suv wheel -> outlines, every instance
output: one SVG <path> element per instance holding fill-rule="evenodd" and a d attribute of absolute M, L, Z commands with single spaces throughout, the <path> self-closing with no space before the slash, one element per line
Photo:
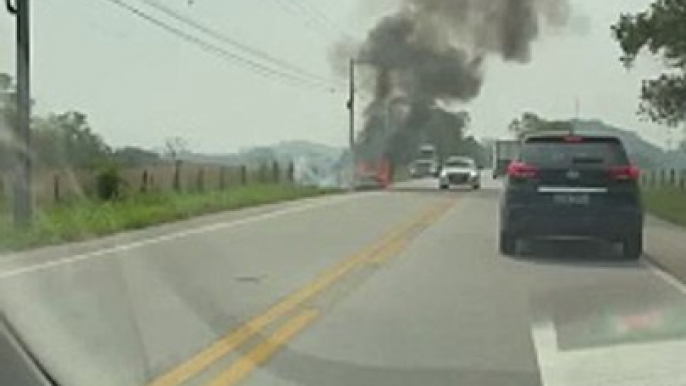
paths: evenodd
<path fill-rule="evenodd" d="M 623 251 L 623 255 L 626 259 L 631 260 L 638 260 L 642 256 L 643 252 L 643 238 L 641 233 L 636 234 L 628 236 L 623 239 L 622 243 Z"/>
<path fill-rule="evenodd" d="M 449 189 L 449 185 L 445 184 L 441 184 L 440 187 L 441 190 L 447 190 Z"/>
<path fill-rule="evenodd" d="M 510 232 L 506 231 L 501 231 L 500 236 L 499 242 L 500 248 L 500 253 L 507 256 L 511 256 L 516 254 L 516 250 L 517 240 Z"/>

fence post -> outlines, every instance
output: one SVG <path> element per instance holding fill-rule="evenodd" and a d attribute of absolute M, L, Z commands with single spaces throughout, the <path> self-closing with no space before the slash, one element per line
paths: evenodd
<path fill-rule="evenodd" d="M 199 192 L 203 192 L 204 190 L 204 167 L 202 167 L 198 170 L 197 179 L 197 189 Z"/>
<path fill-rule="evenodd" d="M 240 168 L 240 182 L 242 186 L 248 185 L 247 184 L 247 168 L 245 165 L 241 165 Z"/>
<path fill-rule="evenodd" d="M 173 187 L 173 188 L 176 192 L 180 192 L 181 190 L 181 171 L 182 161 L 180 160 L 175 160 L 174 165 Z"/>
<path fill-rule="evenodd" d="M 149 175 L 147 170 L 144 170 L 142 174 L 141 184 L 140 191 L 142 193 L 146 193 L 148 190 L 149 179 Z"/>
<path fill-rule="evenodd" d="M 677 186 L 676 177 L 676 170 L 674 169 L 670 169 L 669 172 L 669 187 L 672 188 L 676 187 Z"/>
<path fill-rule="evenodd" d="M 291 161 L 288 166 L 287 174 L 288 174 L 287 178 L 289 183 L 294 183 L 294 177 L 295 169 L 294 162 Z"/>
<path fill-rule="evenodd" d="M 225 190 L 226 188 L 226 167 L 224 166 L 220 166 L 219 173 L 219 189 L 221 190 Z"/>
<path fill-rule="evenodd" d="M 683 190 L 686 188 L 686 170 L 681 170 L 680 175 L 679 187 L 682 191 Z"/>
<path fill-rule="evenodd" d="M 53 198 L 55 203 L 56 203 L 60 202 L 61 198 L 60 183 L 60 179 L 58 174 L 55 174 L 53 178 Z"/>
<path fill-rule="evenodd" d="M 276 161 L 275 160 L 272 164 L 272 172 L 273 182 L 276 184 L 280 183 L 280 166 L 278 162 Z"/>

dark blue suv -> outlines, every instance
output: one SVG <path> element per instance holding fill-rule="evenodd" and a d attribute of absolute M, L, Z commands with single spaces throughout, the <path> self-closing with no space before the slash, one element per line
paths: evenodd
<path fill-rule="evenodd" d="M 508 167 L 506 184 L 501 203 L 500 242 L 500 253 L 507 255 L 516 254 L 517 240 L 532 238 L 556 238 L 565 237 L 598 239 L 621 244 L 626 259 L 637 259 L 643 254 L 643 233 L 644 213 L 640 197 L 639 170 L 631 165 L 621 141 L 616 137 L 549 133 L 530 135 L 523 139 L 519 155 Z"/>

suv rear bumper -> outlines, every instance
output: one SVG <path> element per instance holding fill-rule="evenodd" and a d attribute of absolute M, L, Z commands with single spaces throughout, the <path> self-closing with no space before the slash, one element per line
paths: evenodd
<path fill-rule="evenodd" d="M 635 235 L 642 232 L 644 220 L 643 210 L 639 208 L 571 208 L 565 209 L 548 207 L 528 206 L 506 206 L 501 209 L 501 230 L 505 230 L 519 237 L 550 237 L 557 236 L 586 237 L 618 241 L 629 235 Z"/>

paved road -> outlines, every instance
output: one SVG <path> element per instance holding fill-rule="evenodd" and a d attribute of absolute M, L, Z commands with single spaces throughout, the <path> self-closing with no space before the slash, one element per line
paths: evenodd
<path fill-rule="evenodd" d="M 646 260 L 637 263 L 621 262 L 610 248 L 589 243 L 527 245 L 524 256 L 513 259 L 498 255 L 496 247 L 498 191 L 495 183 L 486 183 L 486 190 L 438 192 L 433 181 L 413 181 L 393 191 L 329 197 L 226 214 L 73 246 L 48 249 L 6 259 L 0 266 L 0 306 L 41 362 L 63 385 L 354 385 L 684 385 L 683 359 L 686 355 L 686 294 L 681 284 Z M 648 240 L 650 258 L 659 259 L 684 250 L 682 234 L 651 227 L 649 237 L 659 236 L 659 249 Z"/>

